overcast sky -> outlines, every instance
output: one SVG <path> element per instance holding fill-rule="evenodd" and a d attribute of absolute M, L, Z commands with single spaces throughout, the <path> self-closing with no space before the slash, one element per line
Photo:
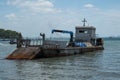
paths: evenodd
<path fill-rule="evenodd" d="M 86 18 L 87 20 L 87 25 L 91 25 L 96 27 L 97 30 L 96 31 L 99 36 L 120 36 L 120 0 L 0 0 L 0 28 L 9 29 L 14 30 L 20 32 L 26 37 L 26 36 L 31 37 L 39 36 L 39 33 L 42 32 L 46 33 L 46 35 L 50 35 L 53 28 L 57 29 L 61 29 L 70 30 L 74 32 L 75 32 L 75 26 L 82 25 L 81 19 Z"/>

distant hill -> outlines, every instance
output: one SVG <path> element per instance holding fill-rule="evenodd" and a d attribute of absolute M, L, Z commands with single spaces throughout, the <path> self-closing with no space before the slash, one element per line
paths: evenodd
<path fill-rule="evenodd" d="M 10 30 L 0 29 L 0 38 L 3 39 L 9 39 L 13 38 L 14 39 L 18 37 L 19 33 L 15 31 Z"/>

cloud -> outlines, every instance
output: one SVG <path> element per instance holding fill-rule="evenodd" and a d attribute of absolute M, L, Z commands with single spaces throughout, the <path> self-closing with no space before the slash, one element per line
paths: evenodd
<path fill-rule="evenodd" d="M 10 20 L 16 19 L 16 15 L 14 13 L 10 13 L 10 14 L 5 15 L 6 18 Z"/>
<path fill-rule="evenodd" d="M 56 8 L 55 8 L 53 3 L 47 0 L 9 0 L 7 3 L 7 5 L 17 6 L 24 9 L 28 9 L 34 12 L 47 12 L 45 13 L 49 12 L 54 13 L 56 12 L 60 12 L 60 10 Z"/>
<path fill-rule="evenodd" d="M 11 13 L 9 14 L 7 14 L 4 16 L 7 20 L 8 21 L 7 24 L 10 24 L 8 23 L 15 25 L 17 24 L 18 19 L 16 15 L 17 14 Z"/>
<path fill-rule="evenodd" d="M 94 5 L 92 4 L 85 4 L 84 7 L 87 8 L 94 8 Z"/>
<path fill-rule="evenodd" d="M 23 33 L 23 35 L 28 36 L 35 36 L 39 34 L 39 32 L 44 32 L 48 35 L 47 36 L 51 35 L 50 36 L 52 35 L 48 33 L 54 28 L 62 29 L 66 29 L 74 31 L 74 26 L 78 25 L 82 25 L 82 23 L 80 22 L 84 17 L 88 20 L 88 24 L 90 25 L 94 25 L 95 26 L 97 30 L 97 34 L 104 35 L 102 36 L 115 35 L 120 34 L 119 31 L 120 15 L 120 11 L 118 10 L 106 10 L 99 8 L 95 5 L 89 3 L 89 4 L 82 5 L 84 6 L 79 10 L 75 9 L 76 10 L 71 10 L 71 8 L 65 9 L 60 13 L 57 13 L 59 10 L 59 9 L 55 7 L 55 6 L 51 1 L 47 0 L 9 0 L 7 3 L 8 6 L 6 7 L 13 6 L 13 10 L 15 8 L 22 10 L 26 10 L 27 11 L 22 13 L 19 11 L 18 10 L 15 12 L 10 14 L 5 15 L 6 19 L 9 19 L 4 22 L 5 22 L 1 23 L 7 26 L 12 29 L 14 29 Z M 52 15 L 46 14 L 44 14 L 32 15 L 28 13 L 30 12 L 34 14 L 34 13 L 56 13 Z M 52 24 L 53 25 L 51 28 L 51 25 L 49 27 L 49 24 Z M 106 32 L 106 31 L 109 27 L 109 31 Z M 18 14 L 17 12 L 18 11 Z M 6 22 L 7 21 L 9 22 Z"/>

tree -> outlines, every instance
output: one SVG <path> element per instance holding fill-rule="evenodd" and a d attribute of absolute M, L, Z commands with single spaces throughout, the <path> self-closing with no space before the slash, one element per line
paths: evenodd
<path fill-rule="evenodd" d="M 14 31 L 10 30 L 0 29 L 0 38 L 5 39 L 5 38 L 10 39 L 14 39 L 18 37 L 19 33 L 19 32 Z"/>

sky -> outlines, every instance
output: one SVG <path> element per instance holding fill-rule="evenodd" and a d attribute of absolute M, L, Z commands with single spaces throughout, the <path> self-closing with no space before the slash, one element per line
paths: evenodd
<path fill-rule="evenodd" d="M 96 33 L 97 35 L 102 37 L 113 36 L 120 36 L 120 0 L 0 0 L 0 28 L 14 30 L 18 32 L 21 32 L 24 37 L 38 37 L 41 32 L 46 34 L 47 37 L 51 36 L 51 30 L 54 29 L 58 29 L 67 30 L 75 32 L 75 26 L 80 26 L 84 24 L 81 22 L 85 17 L 87 21 L 86 25 L 92 26 L 96 27 Z"/>

